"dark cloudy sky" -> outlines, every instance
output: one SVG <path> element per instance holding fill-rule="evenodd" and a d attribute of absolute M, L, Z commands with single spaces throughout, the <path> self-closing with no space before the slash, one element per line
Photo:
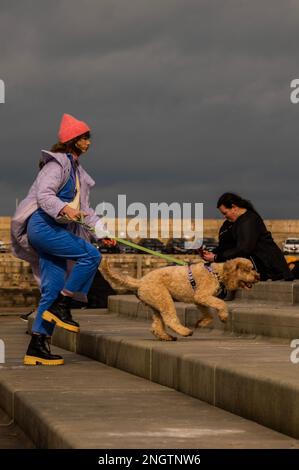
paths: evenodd
<path fill-rule="evenodd" d="M 16 200 L 24 197 L 35 176 L 41 148 L 48 148 L 55 142 L 61 115 L 66 112 L 88 122 L 92 128 L 93 138 L 92 149 L 81 161 L 97 183 L 92 195 L 93 206 L 104 200 L 115 203 L 118 194 L 126 194 L 129 202 L 203 202 L 205 217 L 219 216 L 215 206 L 218 196 L 225 191 L 235 191 L 252 200 L 262 215 L 267 218 L 299 218 L 299 106 L 290 102 L 290 81 L 299 77 L 299 0 L 22 0 L 0 0 L 0 77 L 6 84 L 6 103 L 0 104 L 1 182 L 0 215 L 13 214 Z"/>

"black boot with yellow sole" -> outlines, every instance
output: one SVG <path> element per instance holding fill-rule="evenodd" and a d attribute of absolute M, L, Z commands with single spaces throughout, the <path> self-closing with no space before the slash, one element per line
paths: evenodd
<path fill-rule="evenodd" d="M 26 354 L 24 358 L 24 365 L 48 365 L 50 366 L 54 365 L 64 365 L 64 360 L 61 356 L 52 354 L 49 345 L 47 337 L 45 335 L 33 334 L 27 350 Z"/>
<path fill-rule="evenodd" d="M 73 320 L 70 309 L 70 306 L 72 299 L 71 297 L 65 296 L 60 293 L 56 300 L 53 303 L 42 315 L 43 319 L 49 322 L 54 323 L 58 326 L 72 332 L 78 333 L 80 330 L 80 326 L 77 322 Z"/>

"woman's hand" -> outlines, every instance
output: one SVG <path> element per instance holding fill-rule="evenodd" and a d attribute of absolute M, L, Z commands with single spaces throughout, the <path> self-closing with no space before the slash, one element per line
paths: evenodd
<path fill-rule="evenodd" d="M 203 250 L 202 255 L 202 257 L 205 261 L 209 262 L 213 262 L 215 259 L 215 254 L 209 251 L 205 250 Z"/>
<path fill-rule="evenodd" d="M 82 219 L 80 218 L 84 218 L 87 214 L 88 215 L 86 212 L 80 211 L 76 209 L 71 208 L 71 207 L 67 205 L 60 211 L 60 215 L 66 216 L 69 219 L 73 221 L 77 221 Z"/>

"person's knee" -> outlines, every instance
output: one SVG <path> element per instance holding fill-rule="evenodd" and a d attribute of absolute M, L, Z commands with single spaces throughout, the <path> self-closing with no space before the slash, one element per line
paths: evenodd
<path fill-rule="evenodd" d="M 98 249 L 97 249 L 93 246 L 92 245 L 89 254 L 90 252 L 90 257 L 95 266 L 98 266 L 100 264 L 102 256 Z"/>

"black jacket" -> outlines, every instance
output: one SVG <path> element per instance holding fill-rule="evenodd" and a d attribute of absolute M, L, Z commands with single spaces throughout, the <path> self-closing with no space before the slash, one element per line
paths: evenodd
<path fill-rule="evenodd" d="M 276 280 L 283 279 L 288 280 L 292 280 L 293 278 L 285 259 L 281 251 L 274 241 L 271 234 L 267 229 L 261 217 L 256 213 L 250 210 L 248 210 L 234 222 L 225 221 L 221 227 L 219 233 L 219 247 L 215 250 L 217 262 L 223 262 L 229 259 L 240 257 L 251 259 L 261 276 L 261 280 L 265 280 L 269 279 Z"/>

